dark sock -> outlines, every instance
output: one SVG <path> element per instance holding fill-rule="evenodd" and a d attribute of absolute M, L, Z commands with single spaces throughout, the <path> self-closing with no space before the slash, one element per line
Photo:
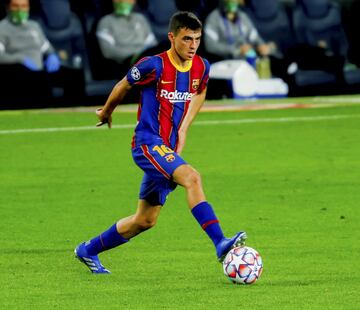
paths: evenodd
<path fill-rule="evenodd" d="M 88 254 L 92 255 L 96 255 L 101 252 L 111 249 L 129 241 L 121 236 L 118 232 L 116 228 L 116 224 L 112 225 L 109 229 L 102 233 L 98 236 L 86 242 L 85 244 Z"/>
<path fill-rule="evenodd" d="M 211 239 L 215 246 L 224 238 L 224 236 L 220 226 L 219 221 L 216 216 L 211 205 L 206 201 L 198 204 L 191 210 L 193 215 L 196 219 L 203 229 Z"/>

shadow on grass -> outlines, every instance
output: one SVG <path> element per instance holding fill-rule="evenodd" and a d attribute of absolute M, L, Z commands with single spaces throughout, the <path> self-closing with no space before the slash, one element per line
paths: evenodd
<path fill-rule="evenodd" d="M 295 280 L 285 280 L 273 281 L 264 283 L 264 285 L 270 286 L 283 287 L 297 287 L 314 286 L 314 285 L 326 283 L 326 281 L 316 280 L 305 280 L 307 281 L 301 280 L 297 280 L 293 279 Z"/>

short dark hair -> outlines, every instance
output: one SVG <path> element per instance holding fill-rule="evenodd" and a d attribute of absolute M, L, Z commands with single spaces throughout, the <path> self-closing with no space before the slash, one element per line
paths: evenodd
<path fill-rule="evenodd" d="M 174 33 L 174 35 L 178 33 L 180 29 L 185 28 L 192 29 L 190 30 L 195 30 L 202 29 L 202 24 L 198 17 L 193 13 L 191 12 L 185 11 L 181 11 L 176 13 L 171 17 L 169 25 L 169 31 Z"/>

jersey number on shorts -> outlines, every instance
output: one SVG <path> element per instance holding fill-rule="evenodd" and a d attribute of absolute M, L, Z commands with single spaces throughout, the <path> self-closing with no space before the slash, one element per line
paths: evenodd
<path fill-rule="evenodd" d="M 167 162 L 171 162 L 175 160 L 175 156 L 171 154 L 175 153 L 174 152 L 173 150 L 165 145 L 157 145 L 153 147 L 152 150 L 158 152 L 158 153 L 161 157 L 165 157 L 165 158 Z"/>
<path fill-rule="evenodd" d="M 157 145 L 152 148 L 153 151 L 157 151 L 158 152 L 160 156 L 164 157 L 166 154 L 170 154 L 174 153 L 174 151 L 168 147 L 164 145 Z"/>

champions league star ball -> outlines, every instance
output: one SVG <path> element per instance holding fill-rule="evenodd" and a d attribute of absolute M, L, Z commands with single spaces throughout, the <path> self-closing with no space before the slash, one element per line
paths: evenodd
<path fill-rule="evenodd" d="M 226 256 L 223 262 L 223 270 L 226 277 L 232 282 L 236 284 L 253 284 L 258 280 L 261 275 L 263 268 L 262 259 L 258 252 L 254 249 L 246 246 L 236 247 L 230 250 Z"/>

